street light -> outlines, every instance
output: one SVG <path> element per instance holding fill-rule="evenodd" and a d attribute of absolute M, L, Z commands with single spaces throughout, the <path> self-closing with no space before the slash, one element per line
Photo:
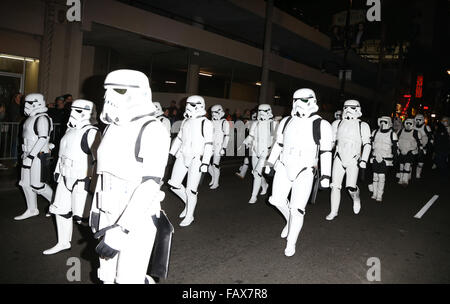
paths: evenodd
<path fill-rule="evenodd" d="M 447 74 L 450 75 L 450 68 L 448 71 L 447 69 Z"/>

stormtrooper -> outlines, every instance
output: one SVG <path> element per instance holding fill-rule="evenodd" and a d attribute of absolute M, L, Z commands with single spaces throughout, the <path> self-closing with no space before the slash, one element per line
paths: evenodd
<path fill-rule="evenodd" d="M 154 114 L 157 119 L 161 121 L 168 131 L 170 135 L 171 132 L 171 123 L 169 119 L 163 115 L 164 113 L 161 106 L 159 102 L 153 102 L 154 105 L 156 109 L 155 114 Z"/>
<path fill-rule="evenodd" d="M 412 165 L 420 150 L 422 150 L 422 135 L 419 131 L 414 128 L 414 120 L 411 118 L 404 120 L 404 128 L 398 132 L 398 147 L 400 152 L 399 157 L 399 164 L 400 174 L 398 175 L 399 179 L 398 184 L 408 185 L 411 178 L 411 173 Z"/>
<path fill-rule="evenodd" d="M 381 203 L 384 190 L 386 175 L 388 168 L 393 166 L 394 157 L 397 156 L 398 146 L 397 147 L 398 139 L 397 135 L 392 128 L 392 119 L 388 116 L 383 116 L 378 119 L 379 129 L 372 131 L 372 154 L 370 161 L 372 165 L 373 177 L 373 181 L 372 185 L 369 185 L 369 190 L 373 193 L 372 198 Z"/>
<path fill-rule="evenodd" d="M 39 214 L 37 206 L 37 194 L 41 195 L 51 203 L 53 192 L 48 183 L 50 172 L 49 164 L 50 152 L 54 145 L 50 143 L 50 134 L 53 129 L 53 124 L 51 119 L 47 113 L 46 103 L 42 94 L 34 93 L 26 96 L 25 99 L 24 114 L 28 116 L 23 125 L 22 165 L 21 172 L 21 177 L 19 184 L 22 188 L 24 193 L 27 205 L 27 210 L 21 215 L 15 217 L 14 220 L 23 220 Z"/>
<path fill-rule="evenodd" d="M 72 102 L 70 117 L 67 125 L 68 129 L 60 142 L 60 146 L 57 164 L 54 174 L 54 178 L 57 183 L 56 194 L 53 202 L 49 209 L 50 213 L 55 214 L 58 239 L 57 245 L 43 252 L 44 255 L 51 255 L 71 247 L 71 241 L 73 228 L 72 217 L 79 225 L 81 222 L 93 174 L 94 165 L 96 161 L 96 151 L 100 141 L 100 133 L 94 125 L 96 124 L 96 113 L 95 106 L 91 101 L 79 99 Z"/>
<path fill-rule="evenodd" d="M 348 100 L 344 102 L 343 111 L 343 119 L 338 123 L 332 125 L 333 133 L 333 141 L 336 148 L 334 156 L 332 172 L 331 195 L 331 211 L 325 219 L 332 220 L 337 216 L 340 203 L 342 182 L 345 174 L 346 176 L 346 187 L 353 201 L 353 210 L 355 214 L 359 214 L 361 206 L 358 186 L 357 181 L 359 171 L 359 167 L 365 170 L 371 149 L 370 137 L 371 137 L 369 125 L 358 118 L 362 116 L 360 104 L 357 100 Z"/>
<path fill-rule="evenodd" d="M 230 125 L 226 119 L 222 119 L 225 113 L 221 105 L 214 105 L 211 109 L 213 128 L 214 128 L 213 141 L 213 163 L 209 166 L 208 171 L 212 178 L 209 185 L 211 189 L 215 189 L 219 187 L 220 168 L 219 166 L 221 157 L 225 155 L 226 150 L 229 141 Z"/>
<path fill-rule="evenodd" d="M 109 73 L 105 79 L 104 86 L 106 90 L 104 106 L 100 118 L 107 126 L 97 151 L 97 162 L 96 169 L 98 177 L 90 214 L 89 223 L 96 237 L 101 240 L 96 248 L 100 261 L 98 272 L 99 279 L 105 283 L 154 283 L 153 279 L 146 274 L 152 252 L 157 250 L 155 239 L 163 221 L 170 223 L 161 209 L 160 203 L 164 197 L 164 192 L 160 191 L 160 184 L 167 161 L 170 142 L 170 138 L 166 128 L 154 115 L 155 107 L 151 101 L 151 91 L 148 78 L 142 72 L 131 70 L 117 70 Z"/>
<path fill-rule="evenodd" d="M 421 134 L 421 144 L 423 148 L 419 153 L 417 157 L 416 178 L 420 180 L 425 160 L 428 145 L 433 143 L 432 135 L 432 131 L 430 127 L 429 126 L 425 124 L 425 120 L 423 115 L 421 114 L 417 114 L 414 118 L 415 125 L 415 129 Z"/>
<path fill-rule="evenodd" d="M 250 162 L 249 157 L 245 156 L 244 159 L 243 164 L 239 167 L 239 171 L 234 174 L 236 175 L 242 179 L 244 179 L 246 175 Z M 249 130 L 254 122 L 257 121 L 257 112 L 256 112 L 252 114 L 251 120 L 247 121 L 245 125 L 245 130 Z M 249 146 L 249 149 L 251 149 L 251 146 Z"/>
<path fill-rule="evenodd" d="M 179 133 L 172 143 L 170 150 L 170 155 L 176 158 L 172 171 L 171 177 L 168 183 L 171 187 L 171 190 L 184 202 L 185 207 L 179 218 L 184 218 L 179 226 L 188 226 L 194 221 L 194 213 L 197 202 L 197 190 L 203 173 L 207 172 L 213 152 L 213 123 L 205 117 L 206 112 L 205 107 L 205 102 L 202 96 L 193 95 L 188 98 L 186 102 L 185 118 L 181 125 Z M 182 183 L 187 173 L 187 179 L 186 188 Z"/>
<path fill-rule="evenodd" d="M 275 122 L 273 120 L 273 114 L 270 105 L 266 104 L 262 104 L 258 106 L 257 120 L 252 124 L 247 137 L 243 143 L 248 149 L 251 145 L 250 153 L 251 152 L 252 167 L 253 169 L 252 173 L 254 177 L 252 193 L 249 203 L 252 204 L 256 203 L 258 193 L 262 195 L 266 194 L 268 188 L 268 184 L 262 174 L 262 171 L 273 143 L 274 133 L 276 126 Z M 262 187 L 261 194 L 259 192 Z"/>
<path fill-rule="evenodd" d="M 306 204 L 310 196 L 314 180 L 315 172 L 318 168 L 318 162 L 320 156 L 320 188 L 329 188 L 331 176 L 332 144 L 332 132 L 331 125 L 325 120 L 314 114 L 318 111 L 317 101 L 314 91 L 310 89 L 304 88 L 296 91 L 293 96 L 293 105 L 291 116 L 286 117 L 281 121 L 277 131 L 276 141 L 266 164 L 265 171 L 268 175 L 272 166 L 275 171 L 272 192 L 269 202 L 281 212 L 287 223 L 280 236 L 287 239 L 287 244 L 284 252 L 287 257 L 295 254 L 295 248 L 298 237 L 303 225 Z M 288 196 L 291 191 L 290 203 L 288 200 Z"/>

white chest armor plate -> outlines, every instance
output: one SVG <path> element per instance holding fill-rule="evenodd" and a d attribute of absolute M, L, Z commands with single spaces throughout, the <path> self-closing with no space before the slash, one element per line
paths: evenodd
<path fill-rule="evenodd" d="M 138 137 L 144 123 L 155 118 L 147 116 L 145 117 L 129 123 L 125 125 L 119 126 L 113 124 L 109 125 L 102 139 L 97 152 L 97 173 L 102 174 L 106 172 L 116 177 L 133 183 L 140 184 L 143 176 L 142 171 L 142 163 L 136 160 L 135 150 Z"/>
<path fill-rule="evenodd" d="M 283 149 L 279 160 L 284 164 L 290 180 L 294 180 L 303 169 L 313 167 L 317 165 L 317 146 L 314 140 L 313 131 L 313 122 L 318 116 L 307 118 L 292 117 L 284 131 L 283 140 Z"/>
<path fill-rule="evenodd" d="M 398 144 L 400 152 L 404 155 L 405 155 L 410 151 L 414 152 L 412 153 L 416 155 L 418 151 L 417 142 L 413 135 L 413 131 L 410 131 L 402 130 L 401 135 L 400 133 Z"/>
<path fill-rule="evenodd" d="M 179 152 L 183 155 L 185 162 L 187 166 L 189 165 L 191 160 L 195 157 L 199 157 L 203 155 L 205 143 L 205 139 L 203 135 L 202 125 L 204 124 L 201 122 L 207 118 L 202 117 L 198 118 L 185 119 L 182 129 L 182 143 Z"/>
<path fill-rule="evenodd" d="M 257 156 L 260 156 L 266 153 L 268 153 L 269 148 L 271 147 L 273 142 L 272 131 L 271 126 L 272 128 L 272 122 L 270 121 L 255 121 L 254 124 L 256 125 L 255 130 L 255 136 L 252 147 L 253 151 L 255 152 Z"/>
<path fill-rule="evenodd" d="M 90 129 L 86 127 L 81 129 L 69 128 L 61 140 L 59 153 L 60 163 L 60 174 L 66 178 L 75 180 L 84 178 L 91 175 L 90 169 L 92 168 L 92 157 L 84 152 L 81 147 L 83 135 Z"/>
<path fill-rule="evenodd" d="M 23 138 L 23 147 L 22 145 L 23 152 L 27 153 L 30 152 L 36 143 L 38 139 L 38 135 L 35 132 L 34 128 L 37 118 L 43 116 L 42 114 L 36 114 L 38 115 L 28 117 L 25 121 L 23 125 L 23 130 L 22 134 Z M 49 142 L 50 138 L 47 138 L 45 143 L 41 151 L 38 152 L 42 152 L 47 153 L 50 151 L 49 146 Z M 50 124 L 48 128 L 51 128 Z M 41 118 L 44 119 L 46 118 Z"/>
<path fill-rule="evenodd" d="M 339 155 L 341 159 L 344 164 L 348 164 L 353 162 L 359 159 L 361 155 L 361 148 L 362 142 L 361 138 L 359 120 L 357 119 L 352 119 L 348 120 L 344 118 L 339 125 L 336 138 L 337 140 L 337 144 L 336 151 Z"/>
<path fill-rule="evenodd" d="M 219 120 L 212 120 L 212 121 L 214 128 L 213 142 L 214 146 L 214 151 L 220 151 L 222 147 L 223 143 L 224 136 L 223 127 L 224 124 L 227 123 L 225 119 L 221 119 Z"/>
<path fill-rule="evenodd" d="M 386 132 L 384 133 L 379 130 L 376 134 L 372 144 L 373 150 L 373 157 L 389 158 L 393 157 L 392 152 L 392 147 L 391 132 L 393 131 Z"/>

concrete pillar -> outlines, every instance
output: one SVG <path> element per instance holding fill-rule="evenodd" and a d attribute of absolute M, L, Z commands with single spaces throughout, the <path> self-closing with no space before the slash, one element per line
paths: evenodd
<path fill-rule="evenodd" d="M 266 103 L 269 101 L 268 91 L 269 87 L 269 82 L 268 84 L 269 76 L 269 61 L 271 49 L 272 25 L 273 4 L 273 0 L 266 0 L 266 17 L 265 32 L 264 45 L 262 65 L 261 83 L 259 100 L 259 104 Z"/>
<path fill-rule="evenodd" d="M 40 87 L 41 91 L 49 101 L 54 99 L 58 96 L 68 93 L 72 94 L 75 100 L 79 92 L 80 68 L 81 64 L 83 35 L 80 22 L 68 22 L 65 16 L 67 9 L 64 3 L 49 1 L 46 4 L 46 14 L 44 30 L 44 36 L 42 41 L 41 50 L 42 57 L 40 72 Z"/>
<path fill-rule="evenodd" d="M 188 68 L 187 79 L 187 90 L 186 88 L 187 93 L 191 94 L 193 95 L 198 94 L 199 78 L 199 74 L 198 74 L 200 69 L 199 65 L 195 63 L 190 63 Z"/>

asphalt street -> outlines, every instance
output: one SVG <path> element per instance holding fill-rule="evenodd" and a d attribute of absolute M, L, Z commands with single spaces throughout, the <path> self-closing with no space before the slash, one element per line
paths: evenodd
<path fill-rule="evenodd" d="M 366 276 L 369 267 L 366 263 L 370 257 L 379 258 L 381 265 L 381 283 L 450 283 L 450 182 L 437 177 L 437 172 L 427 169 L 422 180 L 414 180 L 408 188 L 397 185 L 392 176 L 388 180 L 383 203 L 379 203 L 371 199 L 367 187 L 367 182 L 360 182 L 362 206 L 360 214 L 353 214 L 351 198 L 343 193 L 339 215 L 333 222 L 326 221 L 325 217 L 329 211 L 329 190 L 319 192 L 316 204 L 307 207 L 304 225 L 298 241 L 296 254 L 289 258 L 284 256 L 285 240 L 279 236 L 285 223 L 282 217 L 267 201 L 269 195 L 261 196 L 253 206 L 247 203 L 251 193 L 252 177 L 249 173 L 244 181 L 233 174 L 237 167 L 224 167 L 222 171 L 220 187 L 214 191 L 208 188 L 209 176 L 205 177 L 199 191 L 195 220 L 190 227 L 180 227 L 178 216 L 183 209 L 183 203 L 164 186 L 166 197 L 162 204 L 175 228 L 171 255 L 169 277 L 159 283 L 292 283 L 296 284 L 319 283 L 370 283 Z M 44 216 L 48 204 L 43 198 L 39 199 L 40 215 L 23 221 L 14 221 L 13 217 L 22 213 L 25 209 L 24 197 L 18 187 L 0 190 L 0 241 L 2 248 L 0 252 L 0 283 L 70 283 L 66 276 L 71 266 L 69 258 L 78 257 L 81 262 L 81 281 L 76 283 L 98 283 L 95 272 L 99 262 L 94 250 L 96 243 L 88 226 L 75 226 L 71 249 L 52 256 L 42 256 L 42 251 L 51 247 L 56 243 L 55 220 Z M 420 220 L 413 217 L 436 193 L 439 197 Z"/>

